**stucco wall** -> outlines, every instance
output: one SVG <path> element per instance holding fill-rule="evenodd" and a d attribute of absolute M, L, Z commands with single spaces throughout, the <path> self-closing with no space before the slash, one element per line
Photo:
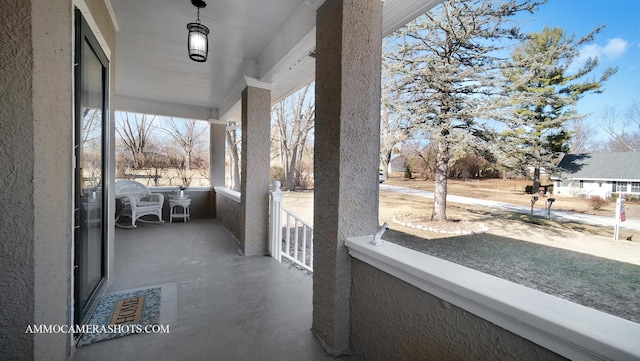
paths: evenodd
<path fill-rule="evenodd" d="M 241 210 L 241 205 L 233 200 L 221 195 L 217 194 L 215 195 L 216 201 L 216 213 L 218 221 L 239 241 L 242 229 Z"/>
<path fill-rule="evenodd" d="M 4 210 L 0 213 L 0 306 L 0 351 L 3 359 L 12 360 L 28 359 L 33 357 L 33 336 L 24 333 L 26 325 L 34 323 L 34 261 L 33 257 L 34 249 L 34 200 L 33 196 L 34 158 L 34 127 L 32 106 L 33 102 L 33 63 L 31 17 L 31 3 L 23 0 L 8 0 L 0 2 L 0 91 L 0 202 Z"/>
<path fill-rule="evenodd" d="M 353 258 L 352 263 L 351 325 L 351 336 L 352 350 L 359 359 L 374 361 L 379 360 L 537 360 L 565 360 L 556 354 L 417 288 L 369 265 Z"/>
<path fill-rule="evenodd" d="M 71 352 L 71 334 L 25 334 L 27 325 L 62 325 L 71 323 L 72 287 L 72 202 L 73 98 L 72 94 L 73 68 L 73 4 L 71 0 L 10 0 L 0 2 L 0 73 L 0 98 L 2 102 L 0 109 L 0 188 L 0 203 L 12 212 L 2 211 L 0 221 L 0 326 L 0 358 L 7 360 L 51 359 L 65 360 Z M 97 10 L 94 17 L 106 26 L 101 31 L 115 47 L 115 31 L 105 25 L 110 21 L 103 1 L 89 0 Z"/>
<path fill-rule="evenodd" d="M 186 190 L 191 200 L 190 211 L 191 219 L 198 219 L 213 218 L 215 211 L 212 207 L 211 200 L 213 190 Z M 151 188 L 151 193 L 160 193 L 164 195 L 163 218 L 165 221 L 169 221 L 170 211 L 169 195 L 175 195 L 175 191 L 158 191 Z M 177 211 L 181 213 L 181 210 Z"/>

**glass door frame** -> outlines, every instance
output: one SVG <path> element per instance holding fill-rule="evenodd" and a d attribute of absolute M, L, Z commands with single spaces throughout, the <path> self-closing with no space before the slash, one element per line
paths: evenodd
<path fill-rule="evenodd" d="M 107 165 L 109 128 L 110 111 L 109 104 L 109 62 L 99 43 L 79 9 L 75 8 L 75 43 L 74 66 L 74 156 L 75 160 L 74 169 L 74 207 L 73 211 L 74 233 L 74 324 L 82 324 L 88 322 L 91 312 L 97 305 L 101 293 L 107 283 L 108 243 L 108 169 Z M 83 247 L 81 227 L 82 218 L 80 213 L 83 206 L 81 161 L 82 151 L 81 147 L 83 114 L 83 75 L 82 68 L 85 42 L 93 51 L 102 65 L 102 79 L 101 150 L 101 176 L 100 186 L 102 195 L 101 200 L 101 224 L 102 228 L 101 237 L 101 263 L 100 267 L 101 277 L 84 304 L 82 300 L 83 286 L 81 282 L 80 272 Z"/>

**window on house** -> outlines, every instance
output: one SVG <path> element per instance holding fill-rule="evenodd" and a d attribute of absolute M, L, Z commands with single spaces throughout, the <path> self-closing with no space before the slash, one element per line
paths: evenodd
<path fill-rule="evenodd" d="M 617 182 L 616 185 L 616 192 L 620 192 L 624 193 L 628 191 L 627 182 Z"/>
<path fill-rule="evenodd" d="M 640 193 L 640 182 L 632 182 L 631 185 L 631 192 L 634 193 Z"/>

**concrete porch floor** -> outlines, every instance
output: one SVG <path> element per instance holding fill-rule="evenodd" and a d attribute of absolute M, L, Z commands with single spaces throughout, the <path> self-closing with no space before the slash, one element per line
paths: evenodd
<path fill-rule="evenodd" d="M 76 349 L 73 361 L 128 360 L 333 360 L 322 348 L 310 331 L 312 315 L 312 277 L 268 257 L 242 257 L 237 254 L 238 243 L 216 220 L 195 220 L 186 223 L 140 224 L 137 229 L 116 229 L 115 242 L 115 271 L 107 292 L 162 285 L 162 304 L 160 324 L 170 325 L 170 333 L 133 335 L 97 343 Z M 353 360 L 347 356 L 340 360 Z"/>

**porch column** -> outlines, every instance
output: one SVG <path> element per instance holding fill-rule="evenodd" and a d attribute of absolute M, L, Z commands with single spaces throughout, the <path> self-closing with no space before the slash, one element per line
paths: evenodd
<path fill-rule="evenodd" d="M 213 190 L 214 187 L 225 187 L 225 144 L 226 140 L 225 136 L 226 128 L 226 123 L 215 119 L 210 121 L 210 184 L 211 188 L 210 195 L 210 207 L 213 218 L 217 218 L 217 195 Z"/>
<path fill-rule="evenodd" d="M 375 234 L 378 223 L 378 183 L 380 128 L 380 94 L 382 23 L 382 0 L 328 0 L 318 9 L 316 25 L 316 97 L 314 230 L 313 319 L 312 331 L 330 354 L 335 356 L 349 353 L 349 327 L 350 319 L 349 304 L 351 281 L 350 260 L 344 242 L 349 237 Z"/>
<path fill-rule="evenodd" d="M 268 217 L 270 166 L 270 126 L 271 92 L 271 85 L 246 77 L 247 86 L 242 92 L 242 114 L 241 127 L 242 131 L 241 162 L 241 222 L 240 253 L 249 256 L 268 255 Z"/>

